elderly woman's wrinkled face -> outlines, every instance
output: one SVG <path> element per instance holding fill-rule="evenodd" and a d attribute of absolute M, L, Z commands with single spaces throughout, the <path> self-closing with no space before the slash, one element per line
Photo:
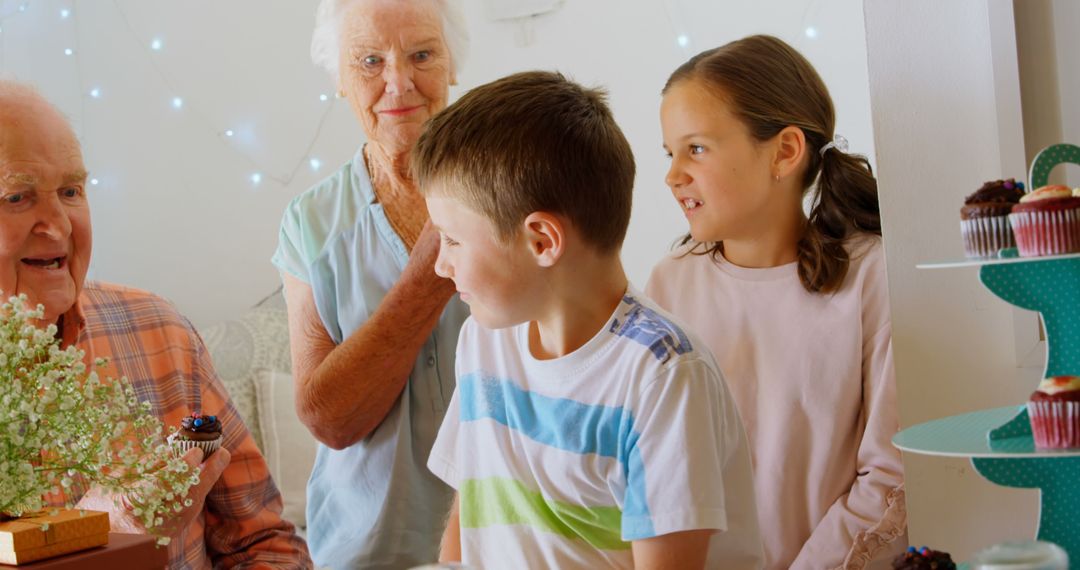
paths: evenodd
<path fill-rule="evenodd" d="M 14 294 L 26 294 L 31 302 L 45 304 L 46 322 L 52 322 L 73 306 L 82 287 L 89 265 L 91 249 L 91 230 L 89 209 L 85 193 L 86 173 L 79 145 L 69 126 L 59 114 L 41 102 L 24 102 L 0 101 L 5 110 L 0 111 L 0 286 L 4 299 Z"/>
<path fill-rule="evenodd" d="M 361 122 L 369 140 L 384 146 L 388 152 L 409 152 L 418 137 L 424 122 L 447 105 L 448 89 L 453 77 L 450 57 L 443 33 L 441 18 L 434 1 L 362 0 L 352 6 L 345 15 L 341 26 L 340 82 L 354 112 Z"/>

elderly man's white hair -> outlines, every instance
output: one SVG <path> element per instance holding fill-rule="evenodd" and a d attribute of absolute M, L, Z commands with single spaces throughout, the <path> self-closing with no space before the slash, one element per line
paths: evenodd
<path fill-rule="evenodd" d="M 56 109 L 40 92 L 37 88 L 32 85 L 20 82 L 5 75 L 0 77 L 0 101 L 7 103 L 15 101 L 33 102 L 40 102 Z"/>
<path fill-rule="evenodd" d="M 40 105 L 62 118 L 70 131 L 74 134 L 74 129 L 69 118 L 54 104 L 50 101 L 33 85 L 16 80 L 5 74 L 0 76 L 0 112 L 4 106 L 10 108 L 17 104 L 24 106 Z"/>
<path fill-rule="evenodd" d="M 321 0 L 316 13 L 316 18 L 311 47 L 311 55 L 313 63 L 329 72 L 336 82 L 339 78 L 340 33 L 341 20 L 347 10 L 356 0 Z M 459 74 L 467 57 L 470 39 L 460 0 L 403 0 L 410 2 L 433 2 L 440 12 L 443 24 L 443 34 L 450 54 L 452 67 L 455 74 Z"/>

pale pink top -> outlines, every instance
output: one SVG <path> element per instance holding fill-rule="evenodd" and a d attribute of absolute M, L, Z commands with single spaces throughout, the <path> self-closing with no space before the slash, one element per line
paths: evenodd
<path fill-rule="evenodd" d="M 849 246 L 853 258 L 841 288 L 833 294 L 811 294 L 802 287 L 795 263 L 765 269 L 746 269 L 708 255 L 685 255 L 686 245 L 659 263 L 653 272 L 646 293 L 696 331 L 714 352 L 744 421 L 751 445 L 761 532 L 768 568 L 863 568 L 874 558 L 876 563 L 906 548 L 906 521 L 900 452 L 889 441 L 898 428 L 887 283 L 881 241 L 874 235 Z"/>

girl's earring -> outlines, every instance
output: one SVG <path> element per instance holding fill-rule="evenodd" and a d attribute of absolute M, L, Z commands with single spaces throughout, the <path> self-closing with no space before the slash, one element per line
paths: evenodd
<path fill-rule="evenodd" d="M 340 98 L 345 98 L 346 94 L 343 88 L 339 88 L 337 92 L 337 97 Z"/>

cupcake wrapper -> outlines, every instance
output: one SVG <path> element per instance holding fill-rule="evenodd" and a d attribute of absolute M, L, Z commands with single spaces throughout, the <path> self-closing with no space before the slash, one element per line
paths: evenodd
<path fill-rule="evenodd" d="M 1028 402 L 1027 406 L 1035 444 L 1038 448 L 1051 449 L 1057 449 L 1080 448 L 1080 402 L 1058 401 L 1041 401 L 1037 402 Z"/>
<path fill-rule="evenodd" d="M 1013 229 L 1020 257 L 1029 257 L 1064 254 L 1080 251 L 1080 209 L 1042 212 L 1031 211 L 1009 214 L 1009 220 Z"/>
<path fill-rule="evenodd" d="M 966 256 L 970 258 L 982 258 L 997 257 L 999 250 L 1016 246 L 1012 229 L 1007 216 L 993 216 L 989 217 L 961 220 L 961 230 Z"/>
<path fill-rule="evenodd" d="M 202 441 L 179 439 L 174 434 L 167 438 L 169 443 L 177 455 L 182 455 L 189 450 L 197 447 L 203 449 L 204 453 L 204 459 L 209 456 L 220 447 L 222 437 L 220 436 L 214 440 Z"/>

